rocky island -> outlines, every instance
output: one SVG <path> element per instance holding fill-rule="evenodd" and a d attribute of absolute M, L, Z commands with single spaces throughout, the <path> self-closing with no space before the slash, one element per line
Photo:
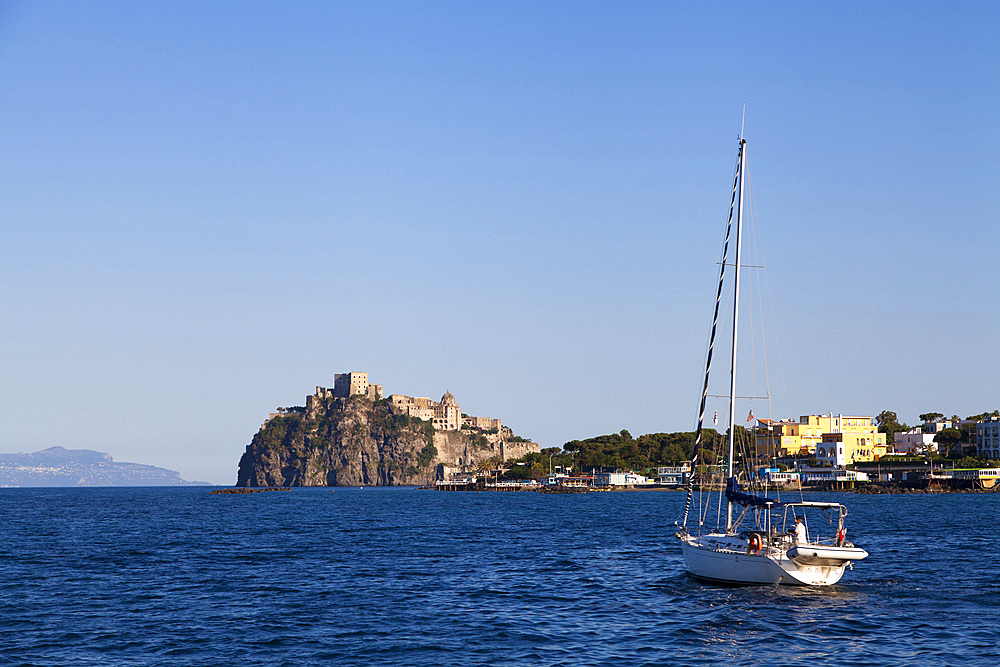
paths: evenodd
<path fill-rule="evenodd" d="M 316 387 L 316 392 L 306 398 L 306 405 L 280 409 L 266 420 L 247 448 L 239 463 L 237 487 L 394 485 L 427 485 L 457 470 L 473 470 L 490 460 L 501 462 L 541 450 L 538 444 L 517 436 L 498 419 L 474 417 L 463 414 L 454 396 L 447 391 L 440 401 L 398 394 L 383 397 L 382 386 L 368 383 L 367 373 L 354 372 L 334 375 L 334 388 Z"/>

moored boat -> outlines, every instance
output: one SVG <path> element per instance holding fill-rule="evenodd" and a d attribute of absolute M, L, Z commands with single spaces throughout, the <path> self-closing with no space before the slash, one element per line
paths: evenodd
<path fill-rule="evenodd" d="M 715 529 L 705 526 L 709 512 L 699 506 L 696 525 L 688 526 L 695 489 L 694 474 L 689 478 L 683 519 L 677 523 L 676 534 L 684 557 L 687 572 L 696 578 L 724 584 L 779 584 L 820 586 L 836 584 L 851 565 L 869 555 L 846 539 L 847 508 L 838 503 L 798 501 L 788 502 L 741 490 L 738 472 L 735 465 L 737 352 L 740 304 L 741 244 L 744 208 L 746 161 L 746 140 L 740 133 L 738 160 L 724 245 L 692 459 L 692 465 L 697 466 L 701 450 L 713 352 L 727 265 L 733 266 L 733 299 L 729 396 L 729 424 L 725 473 L 725 491 L 719 490 Z M 728 255 L 730 235 L 735 214 L 735 258 L 730 265 Z M 751 473 L 744 478 L 754 480 Z"/>

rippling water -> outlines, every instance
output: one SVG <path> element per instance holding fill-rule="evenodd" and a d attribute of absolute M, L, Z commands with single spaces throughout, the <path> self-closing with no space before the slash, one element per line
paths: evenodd
<path fill-rule="evenodd" d="M 128 489 L 0 489 L 0 661 L 29 664 L 299 664 L 312 661 L 334 664 L 766 664 L 943 665 L 997 661 L 1000 589 L 996 554 L 999 494 L 953 494 L 886 496 L 810 495 L 847 501 L 852 538 L 873 554 L 835 587 L 824 589 L 773 587 L 722 588 L 687 579 L 670 527 L 682 508 L 683 494 L 650 492 L 555 495 L 528 493 L 451 493 L 405 489 L 309 489 L 249 495 L 211 496 L 205 488 Z"/>

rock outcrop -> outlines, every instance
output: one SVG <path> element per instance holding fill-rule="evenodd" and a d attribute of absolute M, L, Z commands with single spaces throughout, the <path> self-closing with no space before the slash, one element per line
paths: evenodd
<path fill-rule="evenodd" d="M 395 485 L 422 485 L 432 483 L 445 467 L 458 467 L 473 471 L 486 459 L 503 457 L 503 443 L 473 431 L 435 431 L 431 423 L 396 412 L 389 400 L 375 400 L 358 395 L 347 398 L 327 396 L 313 398 L 304 409 L 274 416 L 265 423 L 248 446 L 239 464 L 237 487 Z M 522 442 L 517 449 L 527 447 Z"/>

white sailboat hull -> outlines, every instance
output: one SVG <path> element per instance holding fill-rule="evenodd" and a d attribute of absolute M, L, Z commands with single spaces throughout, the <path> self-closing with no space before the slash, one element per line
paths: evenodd
<path fill-rule="evenodd" d="M 786 551 L 780 548 L 766 547 L 758 553 L 749 552 L 747 540 L 737 535 L 711 534 L 703 536 L 680 535 L 680 542 L 687 570 L 693 577 L 714 582 L 739 585 L 774 584 L 821 586 L 837 584 L 852 561 L 867 557 L 867 552 L 857 548 L 822 547 L 807 545 L 796 546 Z"/>

